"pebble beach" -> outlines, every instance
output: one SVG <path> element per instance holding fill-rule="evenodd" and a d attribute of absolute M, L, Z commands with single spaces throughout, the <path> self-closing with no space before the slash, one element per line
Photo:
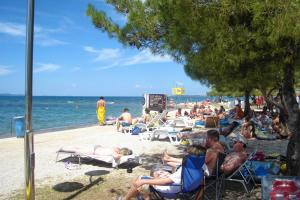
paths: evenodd
<path fill-rule="evenodd" d="M 150 170 L 151 165 L 155 165 L 155 162 L 159 162 L 159 155 L 166 149 L 169 154 L 176 155 L 182 154 L 183 147 L 174 145 L 166 141 L 140 141 L 139 137 L 117 132 L 115 126 L 92 126 L 90 127 L 80 128 L 55 132 L 40 134 L 34 136 L 34 148 L 36 160 L 35 171 L 35 184 L 37 189 L 46 186 L 52 187 L 60 183 L 70 181 L 79 178 L 86 177 L 87 172 L 98 170 L 104 170 L 108 172 L 113 182 L 117 183 L 121 180 L 129 182 L 124 187 L 128 188 L 133 176 L 137 173 L 144 173 Z M 139 170 L 145 163 L 133 169 L 134 173 L 130 174 L 126 174 L 126 170 L 122 169 L 115 169 L 108 165 L 99 165 L 83 164 L 75 169 L 68 169 L 63 159 L 68 155 L 63 155 L 56 163 L 56 153 L 62 146 L 72 146 L 87 147 L 93 145 L 100 145 L 106 147 L 128 147 L 132 149 L 134 153 L 148 159 L 147 163 L 148 167 L 144 167 L 141 172 Z M 0 199 L 14 199 L 12 195 L 17 191 L 22 191 L 24 187 L 24 138 L 8 138 L 0 140 L 0 169 L 2 173 L 0 175 Z M 254 149 L 265 152 L 266 154 L 276 152 L 285 155 L 288 140 L 275 140 L 273 141 L 251 140 L 248 146 L 249 150 Z M 108 194 L 112 192 L 108 190 L 106 195 L 97 199 L 107 199 L 103 197 L 108 195 L 112 199 L 116 198 L 114 195 Z M 226 198 L 230 199 L 230 192 L 226 193 Z M 84 196 L 78 199 L 85 199 Z"/>

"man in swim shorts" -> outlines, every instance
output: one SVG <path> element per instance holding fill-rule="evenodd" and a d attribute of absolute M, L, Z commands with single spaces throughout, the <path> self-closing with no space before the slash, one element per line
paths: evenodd
<path fill-rule="evenodd" d="M 123 112 L 117 120 L 116 123 L 117 127 L 117 131 L 119 131 L 121 125 L 124 126 L 130 126 L 132 123 L 132 116 L 129 112 L 129 109 L 127 108 L 126 107 L 123 111 Z"/>

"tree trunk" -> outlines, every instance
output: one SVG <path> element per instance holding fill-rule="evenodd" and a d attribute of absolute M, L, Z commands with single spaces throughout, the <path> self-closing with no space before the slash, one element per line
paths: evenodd
<path fill-rule="evenodd" d="M 289 141 L 287 149 L 287 171 L 289 175 L 298 176 L 300 175 L 300 113 L 296 98 L 294 86 L 295 81 L 294 80 L 295 73 L 295 69 L 294 65 L 288 64 L 287 64 L 284 69 L 283 91 L 283 99 L 287 109 L 288 115 L 288 127 L 292 135 Z"/>
<path fill-rule="evenodd" d="M 247 116 L 249 114 L 250 108 L 250 104 L 249 100 L 250 96 L 250 91 L 246 89 L 245 92 L 244 107 L 244 116 Z"/>

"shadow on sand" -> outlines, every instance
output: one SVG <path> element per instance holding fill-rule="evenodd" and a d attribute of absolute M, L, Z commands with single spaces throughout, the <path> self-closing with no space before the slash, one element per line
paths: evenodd
<path fill-rule="evenodd" d="M 76 192 L 65 198 L 63 199 L 65 200 L 69 200 L 74 198 L 85 191 L 89 190 L 89 189 L 95 185 L 97 185 L 104 180 L 102 179 L 104 178 L 98 176 L 104 175 L 109 173 L 109 171 L 103 170 L 94 170 L 92 171 L 86 172 L 85 175 L 89 176 L 89 184 L 84 186 L 82 183 L 76 182 L 65 182 L 57 184 L 54 186 L 53 187 L 54 190 L 60 192 Z M 93 179 L 92 181 L 93 177 L 97 177 L 94 181 Z M 79 190 L 77 191 L 75 190 Z"/>

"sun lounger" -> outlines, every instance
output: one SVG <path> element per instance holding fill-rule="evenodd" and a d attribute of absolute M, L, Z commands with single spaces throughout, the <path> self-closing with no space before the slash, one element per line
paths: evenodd
<path fill-rule="evenodd" d="M 168 110 L 165 110 L 161 113 L 159 113 L 154 116 L 149 122 L 145 123 L 140 123 L 128 126 L 121 127 L 121 132 L 127 133 L 131 134 L 132 133 L 132 129 L 139 124 L 145 124 L 146 130 L 149 131 L 156 129 L 157 127 L 161 125 L 165 125 L 165 122 L 162 120 L 166 117 L 167 111 Z"/>
<path fill-rule="evenodd" d="M 161 127 L 152 131 L 143 132 L 139 134 L 142 141 L 149 140 L 149 141 L 156 140 L 161 140 L 169 138 L 170 142 L 174 144 L 178 144 L 180 143 L 180 139 L 177 136 L 178 131 L 177 131 L 172 127 Z"/>
<path fill-rule="evenodd" d="M 113 158 L 113 157 L 110 152 L 106 151 L 107 152 L 97 152 L 96 149 L 100 146 L 94 145 L 96 146 L 87 147 L 87 148 L 71 146 L 65 147 L 60 148 L 57 152 L 56 161 L 57 163 L 60 154 L 66 154 L 70 156 L 68 157 L 74 157 L 78 158 L 78 164 L 81 165 L 81 159 L 83 158 L 87 158 L 105 162 L 107 163 L 111 163 L 114 168 L 118 167 L 121 164 L 129 161 L 129 159 L 136 159 L 137 156 L 135 155 L 122 156 L 121 158 L 117 160 Z"/>
<path fill-rule="evenodd" d="M 192 128 L 194 127 L 194 123 L 190 120 L 189 120 L 186 118 L 175 118 L 177 119 L 170 120 L 167 124 L 166 126 L 171 126 L 177 128 Z"/>

